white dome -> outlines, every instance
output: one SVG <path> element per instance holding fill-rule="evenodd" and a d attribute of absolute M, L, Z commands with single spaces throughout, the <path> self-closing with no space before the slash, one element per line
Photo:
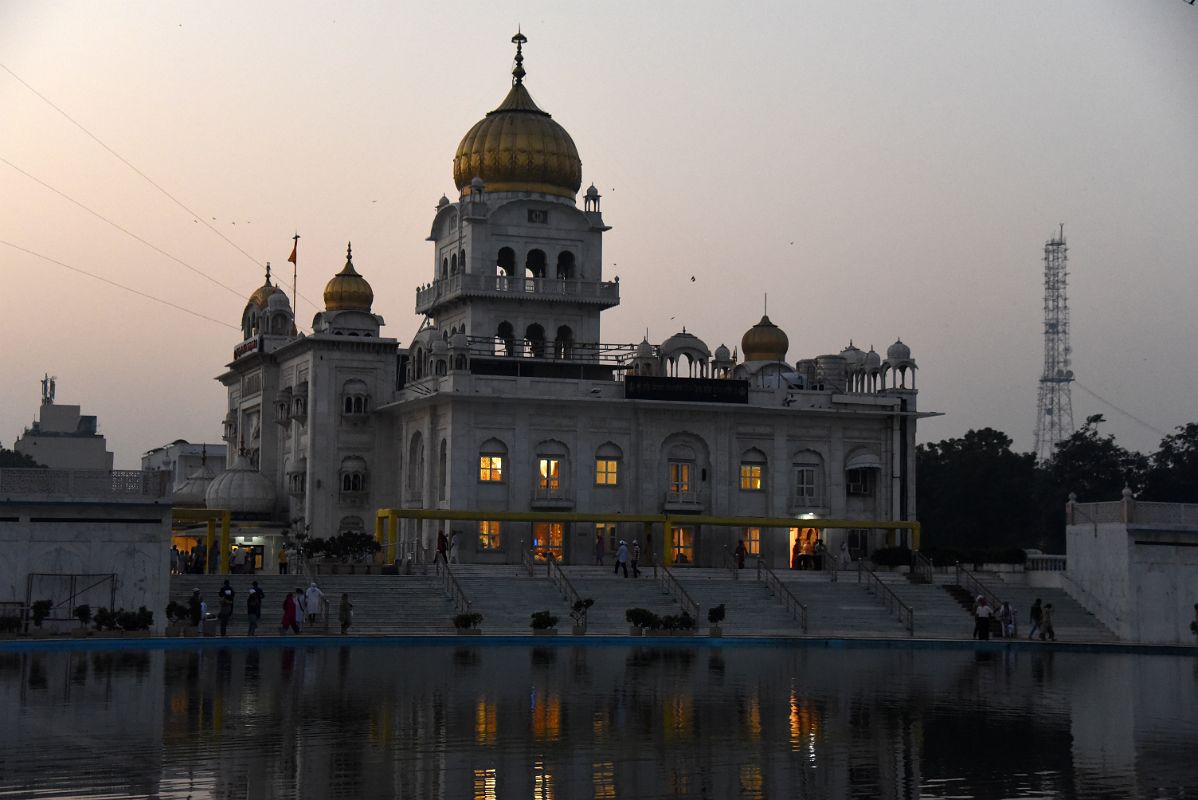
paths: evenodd
<path fill-rule="evenodd" d="M 636 353 L 639 358 L 650 358 L 654 357 L 653 347 L 647 339 L 642 339 L 642 342 L 637 345 Z"/>
<path fill-rule="evenodd" d="M 731 355 L 729 350 L 725 345 L 721 344 L 716 349 L 714 355 L 715 360 L 723 362 L 730 360 Z"/>
<path fill-rule="evenodd" d="M 232 466 L 215 476 L 207 488 L 205 498 L 207 508 L 228 510 L 234 513 L 264 513 L 273 511 L 276 499 L 275 490 L 268 478 L 250 465 L 244 455 L 239 455 Z"/>
<path fill-rule="evenodd" d="M 680 332 L 675 334 L 664 341 L 661 347 L 663 354 L 667 357 L 682 351 L 696 351 L 710 358 L 710 351 L 704 342 L 684 329 Z"/>
<path fill-rule="evenodd" d="M 911 359 L 911 349 L 899 339 L 887 349 L 887 360 L 891 362 L 907 361 Z"/>
<path fill-rule="evenodd" d="M 171 498 L 172 505 L 187 507 L 204 507 L 206 500 L 206 493 L 207 489 L 216 475 L 215 470 L 205 464 L 190 474 L 184 483 L 172 493 Z"/>
<path fill-rule="evenodd" d="M 849 346 L 842 350 L 840 355 L 845 358 L 848 368 L 852 369 L 860 367 L 864 365 L 866 356 L 865 353 L 853 345 L 851 340 Z"/>
<path fill-rule="evenodd" d="M 464 331 L 459 331 L 451 337 L 450 347 L 456 350 L 466 350 L 469 346 L 468 338 Z"/>
<path fill-rule="evenodd" d="M 291 311 L 291 305 L 287 296 L 284 292 L 280 291 L 270 295 L 267 301 L 267 309 L 270 311 Z"/>
<path fill-rule="evenodd" d="M 865 356 L 864 365 L 866 369 L 878 369 L 881 365 L 881 357 L 872 347 Z"/>

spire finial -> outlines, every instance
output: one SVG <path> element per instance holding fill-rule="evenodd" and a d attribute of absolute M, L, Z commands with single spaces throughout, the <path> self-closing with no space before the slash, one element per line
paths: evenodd
<path fill-rule="evenodd" d="M 512 72 L 515 84 L 521 84 L 526 74 L 523 65 L 522 44 L 528 41 L 526 37 L 522 33 L 519 26 L 517 34 L 512 37 L 511 41 L 517 45 L 517 50 L 515 58 L 515 66 Z"/>
<path fill-rule="evenodd" d="M 271 273 L 271 265 L 269 261 L 266 264 L 266 275 L 265 279 L 267 285 L 270 285 Z"/>
<path fill-rule="evenodd" d="M 347 263 L 352 261 L 352 242 L 347 242 Z"/>

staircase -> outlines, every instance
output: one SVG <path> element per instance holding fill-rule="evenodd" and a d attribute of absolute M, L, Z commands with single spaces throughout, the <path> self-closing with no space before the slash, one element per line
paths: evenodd
<path fill-rule="evenodd" d="M 625 618 L 625 610 L 636 607 L 645 608 L 659 615 L 678 615 L 681 611 L 680 606 L 670 595 L 663 592 L 654 578 L 652 568 L 642 568 L 640 578 L 624 578 L 622 573 L 615 576 L 609 567 L 591 566 L 562 566 L 563 570 L 582 598 L 593 598 L 594 602 L 588 613 L 588 632 L 598 634 L 628 634 L 629 625 Z M 706 630 L 698 626 L 706 623 L 705 617 L 697 622 L 697 630 Z"/>
<path fill-rule="evenodd" d="M 570 608 L 547 576 L 545 566 L 539 564 L 532 577 L 520 566 L 499 567 L 488 565 L 452 565 L 453 573 L 471 603 L 472 609 L 483 614 L 482 628 L 485 633 L 526 634 L 531 633 L 530 618 L 534 611 L 548 610 L 559 617 L 558 628 L 568 632 L 572 624 L 569 614 Z"/>

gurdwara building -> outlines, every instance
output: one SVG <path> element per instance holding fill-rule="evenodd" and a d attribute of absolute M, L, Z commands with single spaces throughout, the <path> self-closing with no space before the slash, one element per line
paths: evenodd
<path fill-rule="evenodd" d="M 232 509 L 239 520 L 256 527 L 267 564 L 284 536 L 301 531 L 323 538 L 347 530 L 372 531 L 377 508 L 400 508 L 776 517 L 796 520 L 794 528 L 763 530 L 677 524 L 665 547 L 677 564 L 714 565 L 739 538 L 774 566 L 788 566 L 797 545 L 808 552 L 819 538 L 834 552 L 844 543 L 859 553 L 895 542 L 904 533 L 871 529 L 870 522 L 915 519 L 916 366 L 908 346 L 898 340 L 882 354 L 850 346 L 837 353 L 788 361 L 789 337 L 766 316 L 750 326 L 735 350 L 709 345 L 686 329 L 659 343 L 604 343 L 602 313 L 620 304 L 621 283 L 604 272 L 603 240 L 609 231 L 594 184 L 582 192 L 581 160 L 570 134 L 534 102 L 526 85 L 519 35 L 512 87 L 502 102 L 465 133 L 453 159 L 457 201 L 442 196 L 431 221 L 430 280 L 415 289 L 415 310 L 424 320 L 406 346 L 384 334 L 365 264 L 355 264 L 348 249 L 344 266 L 329 280 L 309 334 L 297 333 L 289 297 L 268 276 L 245 305 L 233 359 L 219 379 L 229 390 L 224 439 L 240 454 L 206 485 L 207 506 Z M 402 520 L 397 557 L 428 561 L 439 530 L 457 532 L 461 562 L 520 562 L 522 548 L 555 553 L 567 563 L 590 563 L 598 536 L 610 544 L 642 535 L 640 524 Z M 860 520 L 860 529 L 820 530 L 820 518 Z"/>

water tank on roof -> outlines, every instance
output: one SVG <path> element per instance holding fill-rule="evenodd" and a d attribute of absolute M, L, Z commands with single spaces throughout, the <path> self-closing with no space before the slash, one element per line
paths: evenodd
<path fill-rule="evenodd" d="M 822 386 L 824 390 L 830 390 L 836 392 L 845 392 L 846 385 L 847 363 L 845 357 L 838 355 L 822 355 L 815 358 L 816 368 L 816 383 Z"/>

